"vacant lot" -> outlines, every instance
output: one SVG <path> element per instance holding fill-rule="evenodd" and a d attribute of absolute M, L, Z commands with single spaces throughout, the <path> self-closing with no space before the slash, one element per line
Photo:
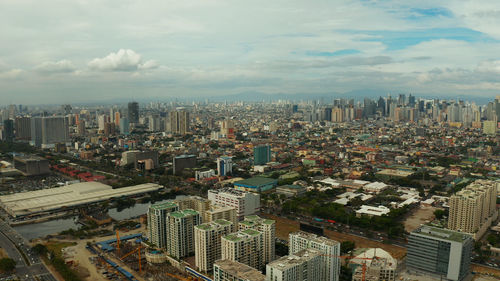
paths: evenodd
<path fill-rule="evenodd" d="M 390 253 L 394 258 L 400 259 L 406 255 L 406 249 L 401 247 L 396 246 L 382 243 L 357 236 L 338 232 L 325 229 L 325 235 L 329 238 L 340 242 L 349 240 L 355 242 L 357 248 L 381 248 L 385 250 Z M 281 239 L 288 240 L 288 236 L 290 232 L 299 231 L 299 221 L 296 221 L 281 217 L 270 215 L 265 216 L 276 221 L 276 236 Z"/>
<path fill-rule="evenodd" d="M 434 207 L 418 207 L 420 208 L 415 211 L 414 211 L 412 215 L 404 222 L 405 229 L 408 233 L 418 228 L 420 225 L 430 221 L 434 219 L 434 211 L 437 209 Z"/>
<path fill-rule="evenodd" d="M 471 269 L 474 273 L 475 272 L 483 274 L 492 275 L 496 277 L 497 279 L 500 278 L 500 269 L 495 269 L 487 267 L 474 264 L 472 266 L 471 264 Z"/>

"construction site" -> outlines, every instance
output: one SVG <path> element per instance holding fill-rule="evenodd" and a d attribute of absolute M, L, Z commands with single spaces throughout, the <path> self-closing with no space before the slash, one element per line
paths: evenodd
<path fill-rule="evenodd" d="M 211 280 L 204 278 L 196 277 L 180 270 L 181 263 L 174 266 L 175 260 L 171 260 L 167 255 L 159 251 L 150 249 L 147 243 L 141 233 L 125 235 L 120 237 L 119 232 L 116 232 L 116 237 L 93 244 L 89 243 L 85 246 L 90 255 L 88 259 L 95 267 L 100 275 L 100 280 L 127 280 L 131 281 L 142 280 L 181 280 L 185 281 L 204 280 Z"/>

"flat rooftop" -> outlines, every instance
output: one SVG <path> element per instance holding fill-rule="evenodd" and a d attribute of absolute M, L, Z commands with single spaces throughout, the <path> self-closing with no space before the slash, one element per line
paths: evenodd
<path fill-rule="evenodd" d="M 214 264 L 227 273 L 241 280 L 264 281 L 266 277 L 260 271 L 245 264 L 240 263 L 235 261 L 227 260 L 217 260 Z"/>
<path fill-rule="evenodd" d="M 425 225 L 412 232 L 412 234 L 417 234 L 421 236 L 426 236 L 428 237 L 441 239 L 451 241 L 462 243 L 464 241 L 468 239 L 472 239 L 472 236 L 468 234 L 447 229 L 434 227 L 426 225 Z"/>
<path fill-rule="evenodd" d="M 277 180 L 272 178 L 260 177 L 252 177 L 254 178 L 245 179 L 234 183 L 235 185 L 244 186 L 263 186 L 271 184 L 276 184 L 277 182 Z"/>
<path fill-rule="evenodd" d="M 114 189 L 110 186 L 97 182 L 85 182 L 83 183 L 78 183 L 65 186 L 40 190 L 34 191 L 11 194 L 11 195 L 0 196 L 0 206 L 13 217 L 21 216 L 50 211 L 103 201 L 113 198 L 125 196 L 130 196 L 155 191 L 162 188 L 161 185 L 150 183 Z"/>
<path fill-rule="evenodd" d="M 170 216 L 177 218 L 182 218 L 197 215 L 199 215 L 200 214 L 196 211 L 191 209 L 187 209 L 185 210 L 172 212 L 167 215 Z"/>
<path fill-rule="evenodd" d="M 149 207 L 151 209 L 160 210 L 167 209 L 171 209 L 177 207 L 178 207 L 178 205 L 172 201 L 170 202 L 166 202 L 154 204 Z"/>
<path fill-rule="evenodd" d="M 315 258 L 319 256 L 321 256 L 322 253 L 318 250 L 310 248 L 309 248 L 302 250 L 294 254 L 286 256 L 284 256 L 268 264 L 268 266 L 281 270 L 285 270 L 285 269 L 293 267 L 297 265 Z"/>

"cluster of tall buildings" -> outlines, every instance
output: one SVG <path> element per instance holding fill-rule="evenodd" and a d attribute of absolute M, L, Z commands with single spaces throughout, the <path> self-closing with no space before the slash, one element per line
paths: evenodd
<path fill-rule="evenodd" d="M 214 262 L 213 270 L 214 276 L 214 281 L 244 280 L 289 281 L 305 281 L 316 280 L 335 281 L 339 280 L 340 266 L 340 243 L 323 237 L 319 237 L 313 234 L 302 232 L 298 232 L 290 233 L 289 240 L 289 254 L 278 259 L 272 260 L 266 263 L 265 275 L 258 269 L 263 259 L 252 254 L 248 255 L 248 251 L 252 252 L 261 248 L 263 241 L 259 232 L 251 229 L 247 229 L 225 237 L 225 242 L 230 244 L 229 249 L 235 248 L 241 251 L 239 260 L 235 261 L 233 257 L 223 252 L 222 259 Z M 247 267 L 247 261 L 256 265 L 249 268 Z M 234 254 L 231 250 L 229 254 Z"/>
<path fill-rule="evenodd" d="M 500 120 L 500 95 L 493 101 L 484 106 L 479 106 L 473 103 L 469 103 L 462 101 L 449 101 L 434 99 L 416 99 L 415 96 L 400 94 L 397 98 L 389 97 L 381 97 L 377 100 L 365 98 L 363 102 L 354 103 L 354 99 L 338 99 L 334 100 L 333 105 L 319 107 L 315 106 L 304 113 L 304 120 L 309 122 L 324 121 L 338 123 L 370 118 L 383 117 L 389 118 L 395 122 L 415 122 L 422 119 L 426 119 L 430 121 L 445 122 L 466 127 L 478 127 L 485 126 L 485 133 L 492 133 L 491 127 Z"/>
<path fill-rule="evenodd" d="M 448 229 L 455 230 L 471 234 L 474 238 L 478 239 L 483 236 L 487 229 L 491 226 L 492 222 L 496 220 L 498 216 L 498 211 L 496 207 L 497 194 L 500 189 L 500 182 L 489 180 L 477 180 L 466 187 L 450 197 L 449 207 Z"/>
<path fill-rule="evenodd" d="M 340 243 L 326 238 L 303 232 L 290 233 L 290 240 L 289 255 L 276 260 L 275 252 L 276 230 L 275 221 L 263 218 L 256 215 L 245 215 L 239 220 L 234 206 L 216 204 L 207 199 L 199 197 L 186 197 L 169 202 L 151 205 L 148 211 L 148 229 L 149 241 L 158 248 L 163 250 L 171 257 L 179 259 L 194 255 L 196 268 L 202 272 L 212 272 L 215 280 L 241 280 L 232 278 L 247 276 L 253 276 L 253 280 L 264 280 L 267 276 L 268 280 L 300 280 L 318 280 L 337 281 L 340 273 Z M 300 270 L 309 272 L 305 275 L 298 272 Z"/>

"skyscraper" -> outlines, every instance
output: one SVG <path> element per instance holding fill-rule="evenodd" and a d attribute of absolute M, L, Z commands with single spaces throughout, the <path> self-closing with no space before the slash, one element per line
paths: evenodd
<path fill-rule="evenodd" d="M 11 119 L 6 119 L 8 120 L 4 120 L 3 125 L 3 136 L 2 134 L 3 139 L 10 142 L 14 140 L 14 121 Z"/>
<path fill-rule="evenodd" d="M 139 106 L 137 102 L 129 102 L 128 105 L 128 119 L 130 123 L 135 123 L 133 124 L 139 123 Z"/>
<path fill-rule="evenodd" d="M 218 175 L 222 177 L 232 173 L 232 165 L 233 167 L 232 157 L 222 156 L 217 159 L 217 167 Z"/>
<path fill-rule="evenodd" d="M 130 125 L 129 123 L 129 119 L 125 117 L 121 118 L 120 119 L 120 134 L 125 135 L 129 135 L 129 129 Z"/>
<path fill-rule="evenodd" d="M 256 215 L 245 216 L 244 221 L 238 223 L 239 230 L 252 229 L 262 232 L 263 236 L 263 262 L 266 264 L 274 260 L 275 258 L 275 252 L 276 224 L 274 220 L 266 219 L 260 217 Z"/>
<path fill-rule="evenodd" d="M 300 231 L 289 234 L 289 254 L 293 254 L 305 249 L 310 248 L 318 250 L 322 253 L 321 269 L 320 280 L 331 281 L 338 281 L 340 272 L 340 259 L 337 257 L 340 256 L 340 243 L 336 241 L 323 237 L 319 237 L 313 234 Z"/>
<path fill-rule="evenodd" d="M 271 149 L 270 145 L 261 145 L 254 147 L 254 165 L 262 165 L 267 163 L 271 161 Z"/>
<path fill-rule="evenodd" d="M 230 234 L 233 228 L 232 222 L 221 219 L 210 222 L 201 224 L 194 227 L 195 243 L 195 262 L 198 269 L 204 272 L 211 271 L 213 268 L 213 263 L 217 260 L 221 258 L 221 237 Z"/>
<path fill-rule="evenodd" d="M 31 118 L 29 117 L 17 117 L 15 120 L 15 124 L 16 138 L 20 140 L 23 140 L 27 141 L 31 140 Z"/>
<path fill-rule="evenodd" d="M 410 271 L 424 272 L 439 277 L 444 277 L 448 280 L 459 281 L 464 280 L 470 272 L 470 266 L 472 250 L 474 241 L 470 235 L 464 233 L 428 226 L 422 226 L 411 233 L 408 239 L 407 257 L 406 261 L 407 267 Z"/>
<path fill-rule="evenodd" d="M 266 280 L 271 281 L 304 281 L 321 280 L 321 267 L 322 261 L 321 256 L 321 252 L 317 250 L 308 248 L 291 255 L 282 257 L 266 265 Z"/>
<path fill-rule="evenodd" d="M 264 268 L 263 257 L 263 234 L 260 232 L 252 229 L 248 229 L 224 236 L 221 241 L 222 259 L 226 259 L 239 262 L 260 270 Z"/>
<path fill-rule="evenodd" d="M 147 213 L 148 223 L 148 234 L 149 242 L 160 248 L 166 248 L 167 242 L 167 214 L 179 210 L 178 205 L 172 202 L 168 202 L 164 203 L 155 204 L 150 206 Z"/>
<path fill-rule="evenodd" d="M 69 141 L 68 123 L 66 117 L 36 117 L 31 119 L 31 144 L 38 147 L 46 148 L 53 147 L 57 143 L 65 143 Z"/>
<path fill-rule="evenodd" d="M 172 212 L 167 214 L 167 227 L 166 231 L 168 239 L 167 240 L 167 252 L 173 257 L 179 259 L 191 255 L 195 253 L 194 238 L 194 227 L 201 224 L 201 217 L 198 212 L 190 209 Z"/>
<path fill-rule="evenodd" d="M 498 213 L 496 207 L 496 199 L 498 187 L 500 183 L 490 180 L 476 180 L 474 183 L 470 184 L 465 188 L 450 197 L 449 203 L 450 207 L 449 210 L 448 229 L 460 231 L 472 234 L 476 238 L 481 237 L 490 226 L 493 220 L 497 219 Z"/>
<path fill-rule="evenodd" d="M 182 110 L 177 110 L 169 113 L 170 128 L 172 132 L 172 133 L 179 134 L 183 135 L 187 133 L 189 130 L 190 125 L 189 112 Z"/>

